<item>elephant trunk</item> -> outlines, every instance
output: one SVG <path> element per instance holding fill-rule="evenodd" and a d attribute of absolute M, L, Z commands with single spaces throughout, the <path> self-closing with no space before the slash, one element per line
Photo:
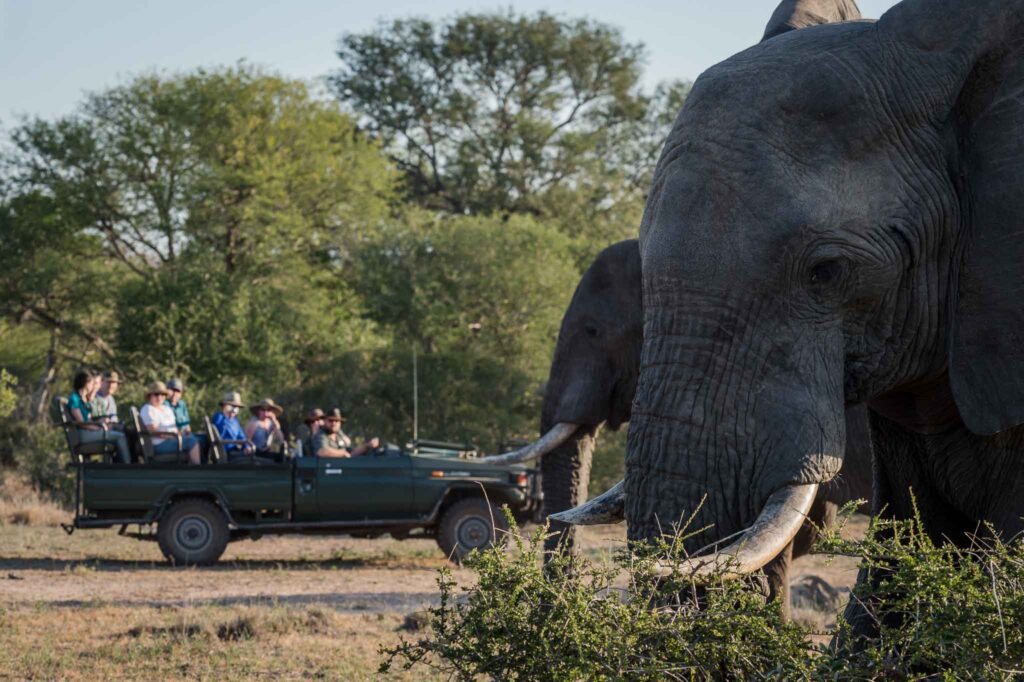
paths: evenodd
<path fill-rule="evenodd" d="M 751 551 L 739 556 L 737 545 L 723 551 L 745 569 L 769 561 L 793 538 L 814 497 L 809 486 L 831 480 L 841 465 L 844 435 L 842 381 L 842 353 L 825 353 L 834 330 L 772 329 L 770 303 L 741 309 L 725 297 L 692 290 L 673 282 L 668 287 L 648 286 L 645 290 L 646 313 L 642 366 L 630 430 L 625 483 L 625 514 L 631 543 L 685 533 L 684 549 L 693 556 L 706 547 L 744 533 L 741 544 Z"/>
<path fill-rule="evenodd" d="M 543 508 L 545 516 L 573 508 L 587 500 L 593 450 L 596 443 L 597 428 L 580 427 L 573 436 L 545 455 L 541 461 L 542 487 L 544 495 Z M 549 530 L 550 534 L 545 540 L 545 553 L 554 552 L 561 545 L 565 551 L 576 551 L 576 526 L 551 519 Z"/>

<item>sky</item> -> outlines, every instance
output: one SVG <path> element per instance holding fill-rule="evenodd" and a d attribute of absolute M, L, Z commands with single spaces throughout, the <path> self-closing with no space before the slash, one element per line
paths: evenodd
<path fill-rule="evenodd" d="M 441 19 L 455 14 L 511 8 L 529 14 L 541 10 L 568 17 L 587 16 L 620 28 L 628 42 L 643 42 L 647 48 L 645 79 L 649 85 L 673 78 L 694 79 L 708 67 L 757 42 L 776 4 L 775 0 L 579 0 L 517 0 L 491 4 L 464 0 L 365 0 L 356 3 L 349 0 L 163 0 L 0 0 L 0 127 L 15 124 L 21 116 L 55 117 L 71 112 L 86 93 L 121 83 L 142 72 L 174 72 L 246 61 L 286 76 L 316 81 L 337 67 L 334 49 L 342 33 L 371 31 L 379 21 L 414 16 Z M 878 18 L 896 0 L 858 0 L 864 16 Z"/>

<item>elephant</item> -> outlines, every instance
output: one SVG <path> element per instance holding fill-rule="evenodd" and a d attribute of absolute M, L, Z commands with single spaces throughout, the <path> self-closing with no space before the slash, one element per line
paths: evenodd
<path fill-rule="evenodd" d="M 1019 233 L 1024 213 L 1024 0 L 902 0 L 878 20 L 825 23 L 779 33 L 701 73 L 672 126 L 656 168 L 640 228 L 644 324 L 641 365 L 628 436 L 623 510 L 631 542 L 645 542 L 700 506 L 692 527 L 714 526 L 684 543 L 689 552 L 740 533 L 738 541 L 688 564 L 697 573 L 720 569 L 737 576 L 761 567 L 790 542 L 819 487 L 834 477 L 844 458 L 844 407 L 869 405 L 874 462 L 873 512 L 895 520 L 918 516 L 934 541 L 966 544 L 984 522 L 1007 539 L 1024 531 L 1024 246 Z"/>
<path fill-rule="evenodd" d="M 641 266 L 638 240 L 632 239 L 606 247 L 586 270 L 563 317 L 543 399 L 540 440 L 515 452 L 488 458 L 498 462 L 522 462 L 541 457 L 545 516 L 567 510 L 586 501 L 593 449 L 600 428 L 616 430 L 629 420 L 639 372 L 642 341 Z M 848 432 L 847 456 L 841 477 L 821 490 L 806 523 L 791 544 L 766 567 L 770 597 L 777 596 L 788 611 L 788 570 L 791 560 L 808 553 L 817 537 L 816 529 L 832 525 L 839 507 L 851 500 L 871 497 L 871 458 L 866 411 L 856 407 L 847 414 Z M 552 519 L 545 547 L 547 557 L 560 545 L 572 552 L 575 546 L 575 526 Z"/>

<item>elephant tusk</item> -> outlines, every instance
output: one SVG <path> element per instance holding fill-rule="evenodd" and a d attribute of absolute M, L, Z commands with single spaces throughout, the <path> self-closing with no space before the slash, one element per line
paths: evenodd
<path fill-rule="evenodd" d="M 624 521 L 625 494 L 624 487 L 624 481 L 620 481 L 609 490 L 579 506 L 565 511 L 552 514 L 547 518 L 571 525 L 592 525 L 615 524 Z"/>
<path fill-rule="evenodd" d="M 760 514 L 752 526 L 745 531 L 739 539 L 722 550 L 706 556 L 689 558 L 677 563 L 657 562 L 656 573 L 663 577 L 680 574 L 698 576 L 714 575 L 729 579 L 734 579 L 757 571 L 781 553 L 793 539 L 804 522 L 818 491 L 819 484 L 790 485 L 777 491 L 770 496 Z"/>
<path fill-rule="evenodd" d="M 524 463 L 543 456 L 569 439 L 578 430 L 579 425 L 570 423 L 560 422 L 553 427 L 541 438 L 526 446 L 512 452 L 484 457 L 482 461 L 492 464 L 507 464 Z"/>

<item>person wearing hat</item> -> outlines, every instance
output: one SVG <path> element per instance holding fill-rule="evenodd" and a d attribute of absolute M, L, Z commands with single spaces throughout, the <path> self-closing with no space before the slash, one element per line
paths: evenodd
<path fill-rule="evenodd" d="M 339 408 L 334 408 L 324 417 L 324 429 L 319 432 L 313 442 L 313 452 L 320 457 L 339 457 L 344 458 L 360 456 L 371 450 L 380 447 L 380 442 L 378 438 L 374 438 L 352 449 L 352 440 L 341 430 L 341 426 L 346 420 Z"/>
<path fill-rule="evenodd" d="M 278 418 L 284 410 L 269 398 L 265 398 L 258 403 L 250 406 L 251 417 L 245 428 L 246 438 L 254 444 L 257 456 L 270 457 L 276 457 L 276 453 L 272 450 L 272 445 L 275 441 L 280 444 L 286 443 Z"/>
<path fill-rule="evenodd" d="M 94 419 L 101 420 L 109 424 L 118 424 L 118 417 L 117 406 L 114 396 L 120 384 L 119 374 L 115 371 L 107 371 L 102 374 L 102 382 L 98 391 L 91 401 L 91 410 Z"/>
<path fill-rule="evenodd" d="M 169 394 L 166 403 L 171 409 L 175 416 L 176 425 L 181 433 L 188 434 L 192 432 L 190 424 L 190 416 L 187 404 L 183 397 L 184 386 L 182 381 L 177 378 L 172 378 L 167 383 L 167 387 Z"/>
<path fill-rule="evenodd" d="M 164 461 L 177 458 L 179 453 L 177 437 L 179 433 L 173 410 L 165 403 L 169 393 L 165 384 L 159 380 L 150 384 L 146 390 L 146 403 L 140 411 L 140 417 L 143 427 L 151 434 L 155 461 Z M 200 447 L 196 438 L 188 434 L 182 435 L 180 452 L 187 452 L 191 464 L 196 465 L 200 464 Z"/>
<path fill-rule="evenodd" d="M 325 414 L 323 410 L 319 408 L 313 408 L 303 421 L 303 425 L 299 427 L 297 434 L 301 445 L 301 456 L 313 457 L 315 453 L 313 447 L 313 443 L 318 433 L 322 430 Z"/>
<path fill-rule="evenodd" d="M 91 443 L 103 441 L 114 441 L 116 449 L 116 460 L 121 463 L 129 463 L 130 457 L 127 440 L 123 432 L 110 430 L 96 420 L 92 412 L 92 401 L 101 382 L 100 375 L 88 370 L 80 370 L 73 378 L 73 390 L 68 399 L 67 408 L 77 428 L 77 433 L 80 443 Z"/>
<path fill-rule="evenodd" d="M 225 393 L 220 403 L 220 410 L 212 417 L 211 422 L 223 441 L 235 441 L 225 443 L 224 447 L 229 462 L 242 456 L 247 456 L 253 454 L 255 447 L 248 441 L 237 416 L 240 409 L 244 407 L 239 392 L 230 391 Z"/>

